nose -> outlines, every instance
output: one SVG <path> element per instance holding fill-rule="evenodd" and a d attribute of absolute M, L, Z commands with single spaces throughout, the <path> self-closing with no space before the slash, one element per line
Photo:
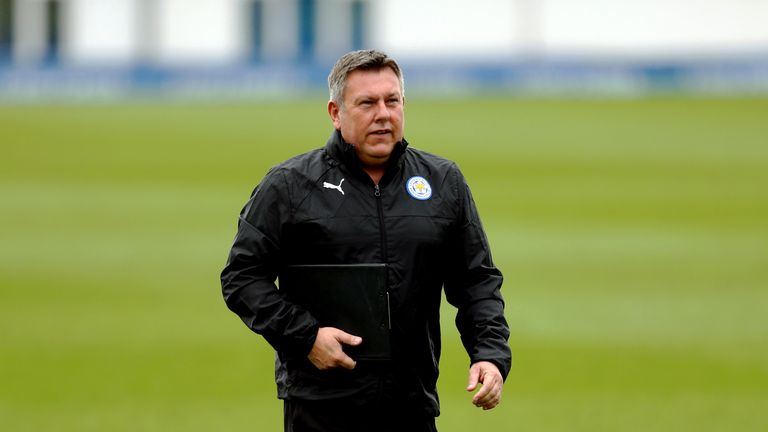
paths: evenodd
<path fill-rule="evenodd" d="M 381 100 L 377 102 L 375 116 L 375 121 L 384 121 L 389 120 L 390 116 L 389 108 L 387 106 L 385 100 Z"/>

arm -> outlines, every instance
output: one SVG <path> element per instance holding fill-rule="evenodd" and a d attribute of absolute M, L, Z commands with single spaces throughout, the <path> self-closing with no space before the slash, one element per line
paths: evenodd
<path fill-rule="evenodd" d="M 284 224 L 289 221 L 291 210 L 288 185 L 284 174 L 278 170 L 271 170 L 256 188 L 240 214 L 238 229 L 226 265 L 221 274 L 222 290 L 226 304 L 253 331 L 263 336 L 276 350 L 294 355 L 307 355 L 313 347 L 319 326 L 316 320 L 305 310 L 287 301 L 275 285 L 280 263 L 281 247 L 281 232 Z"/>
<path fill-rule="evenodd" d="M 500 397 L 503 381 L 508 375 L 511 365 L 511 351 L 508 344 L 509 328 L 504 315 L 504 302 L 500 290 L 503 278 L 499 270 L 494 266 L 486 236 L 483 229 L 470 191 L 460 171 L 455 167 L 455 186 L 458 197 L 459 216 L 450 242 L 451 272 L 446 279 L 445 288 L 447 300 L 458 309 L 456 323 L 463 344 L 470 358 L 471 368 L 468 390 L 473 391 L 480 382 L 484 387 L 475 395 L 473 402 L 487 410 L 497 404 Z"/>

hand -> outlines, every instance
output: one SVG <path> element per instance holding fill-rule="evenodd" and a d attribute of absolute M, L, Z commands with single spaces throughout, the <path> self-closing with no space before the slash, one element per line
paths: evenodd
<path fill-rule="evenodd" d="M 347 333 L 339 329 L 331 327 L 323 327 L 318 330 L 315 342 L 308 356 L 309 359 L 317 369 L 323 370 L 341 367 L 347 369 L 354 369 L 356 362 L 344 353 L 342 344 L 356 346 L 362 343 L 362 338 Z"/>
<path fill-rule="evenodd" d="M 488 410 L 497 406 L 500 402 L 503 386 L 503 378 L 499 370 L 495 364 L 485 361 L 479 361 L 471 366 L 469 374 L 469 383 L 466 391 L 472 392 L 477 388 L 478 384 L 482 384 L 481 388 L 473 397 L 472 402 L 475 406 L 484 408 L 482 410 Z"/>

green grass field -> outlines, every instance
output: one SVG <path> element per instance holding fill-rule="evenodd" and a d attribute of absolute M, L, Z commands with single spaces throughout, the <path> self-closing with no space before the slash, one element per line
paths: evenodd
<path fill-rule="evenodd" d="M 465 390 L 467 361 L 452 323 L 453 310 L 444 307 L 444 347 L 440 387 L 444 412 L 437 422 L 441 431 L 768 431 L 768 108 L 768 99 L 714 99 L 673 97 L 629 100 L 532 100 L 526 99 L 408 100 L 406 134 L 413 146 L 457 160 L 471 184 L 499 266 L 506 275 L 504 289 L 515 361 L 500 408 L 486 413 L 474 408 Z M 221 298 L 218 275 L 227 255 L 240 208 L 268 168 L 294 154 L 322 145 L 331 131 L 322 96 L 314 100 L 278 103 L 203 104 L 137 103 L 114 105 L 0 106 L 0 428 L 4 431 L 281 431 L 282 404 L 275 399 L 272 349 L 227 310 Z"/>

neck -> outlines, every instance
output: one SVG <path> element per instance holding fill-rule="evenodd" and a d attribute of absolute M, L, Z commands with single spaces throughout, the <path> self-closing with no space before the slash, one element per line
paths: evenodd
<path fill-rule="evenodd" d="M 367 173 L 374 183 L 374 184 L 378 185 L 382 178 L 385 172 L 385 167 L 363 167 L 363 170 Z"/>
<path fill-rule="evenodd" d="M 358 163 L 365 173 L 366 172 L 375 184 L 379 184 L 389 165 L 389 155 L 385 158 L 368 158 L 359 154 L 357 154 Z"/>

